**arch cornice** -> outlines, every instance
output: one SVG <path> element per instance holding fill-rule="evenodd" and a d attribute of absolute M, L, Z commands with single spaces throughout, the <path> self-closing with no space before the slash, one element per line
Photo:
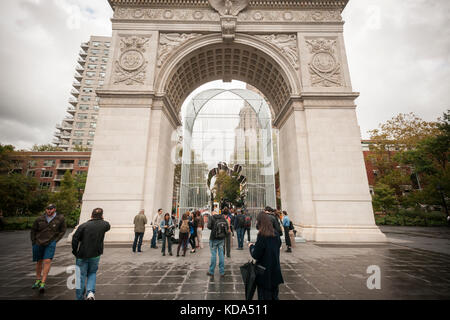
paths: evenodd
<path fill-rule="evenodd" d="M 155 83 L 156 95 L 162 97 L 166 95 L 166 87 L 170 80 L 170 78 L 173 73 L 177 69 L 177 65 L 186 57 L 190 54 L 202 48 L 213 45 L 223 44 L 222 34 L 218 33 L 205 35 L 190 40 L 175 50 L 165 62 L 159 71 Z M 280 68 L 287 84 L 290 86 L 292 96 L 299 96 L 301 92 L 301 87 L 300 78 L 298 72 L 276 46 L 264 41 L 263 40 L 251 35 L 237 33 L 234 43 L 250 47 L 260 51 L 273 59 Z"/>

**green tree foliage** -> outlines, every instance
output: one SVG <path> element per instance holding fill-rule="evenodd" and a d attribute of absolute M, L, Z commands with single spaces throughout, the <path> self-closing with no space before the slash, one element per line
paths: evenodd
<path fill-rule="evenodd" d="M 396 159 L 400 162 L 411 167 L 416 175 L 420 177 L 422 190 L 411 195 L 413 202 L 423 204 L 438 205 L 442 204 L 442 198 L 438 189 L 440 188 L 447 196 L 450 195 L 450 170 L 449 166 L 450 148 L 450 110 L 444 113 L 443 119 L 436 125 L 438 130 L 436 135 L 427 137 L 419 141 L 414 148 L 397 155 Z"/>
<path fill-rule="evenodd" d="M 222 171 L 217 175 L 214 187 L 214 191 L 216 196 L 215 199 L 217 202 L 223 199 L 227 199 L 235 205 L 240 206 L 240 185 L 236 178 L 229 175 L 224 171 Z"/>
<path fill-rule="evenodd" d="M 42 145 L 34 145 L 31 150 L 31 151 L 36 152 L 59 152 L 64 151 L 62 148 L 54 146 L 50 144 L 46 144 Z"/>
<path fill-rule="evenodd" d="M 68 226 L 73 226 L 77 224 L 79 216 L 79 208 L 78 191 L 74 180 L 70 171 L 67 170 L 61 183 L 60 191 L 52 194 L 51 201 L 57 206 L 57 210 L 60 214 L 64 214 L 66 218 Z"/>
<path fill-rule="evenodd" d="M 28 215 L 42 212 L 48 200 L 49 196 L 47 191 L 39 189 L 39 183 L 37 179 L 20 174 L 11 174 L 7 175 L 0 175 L 0 209 L 3 213 L 4 216 Z"/>
<path fill-rule="evenodd" d="M 4 145 L 0 144 L 0 175 L 7 174 L 11 173 L 14 169 L 15 167 L 15 163 L 12 156 L 13 156 L 15 149 L 15 147 L 11 145 Z"/>
<path fill-rule="evenodd" d="M 374 194 L 373 201 L 373 205 L 375 210 L 381 210 L 385 213 L 386 213 L 394 207 L 397 203 L 397 202 L 395 194 L 395 190 L 387 185 L 386 184 L 378 183 L 374 188 L 375 196 Z"/>
<path fill-rule="evenodd" d="M 87 147 L 81 146 L 80 145 L 76 145 L 75 147 L 74 145 L 74 151 L 77 152 L 88 152 L 91 150 Z"/>
<path fill-rule="evenodd" d="M 87 173 L 80 173 L 82 174 L 77 174 L 74 179 L 74 184 L 78 194 L 78 199 L 79 203 L 81 203 L 83 194 L 86 186 L 87 177 Z"/>

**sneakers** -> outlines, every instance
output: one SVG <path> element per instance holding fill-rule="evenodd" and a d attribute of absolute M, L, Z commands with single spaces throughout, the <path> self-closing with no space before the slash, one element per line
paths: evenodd
<path fill-rule="evenodd" d="M 86 300 L 90 300 L 91 301 L 95 300 L 95 296 L 93 292 L 89 292 L 87 296 Z"/>
<path fill-rule="evenodd" d="M 45 283 L 43 282 L 42 281 L 39 285 L 39 293 L 43 294 L 45 291 Z"/>
<path fill-rule="evenodd" d="M 37 281 L 33 284 L 32 289 L 36 289 L 40 287 L 41 281 L 42 280 L 35 280 Z"/>

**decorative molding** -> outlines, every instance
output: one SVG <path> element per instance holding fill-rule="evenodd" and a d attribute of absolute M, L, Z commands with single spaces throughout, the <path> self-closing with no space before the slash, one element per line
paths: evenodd
<path fill-rule="evenodd" d="M 230 15 L 220 16 L 221 21 L 222 35 L 224 42 L 230 42 L 234 41 L 236 32 L 237 17 Z"/>
<path fill-rule="evenodd" d="M 115 61 L 115 79 L 114 84 L 118 84 L 124 82 L 128 85 L 144 84 L 146 73 L 145 69 L 148 63 L 145 59 L 144 55 L 149 39 L 152 35 L 145 37 L 130 36 L 121 38 L 120 49 L 121 54 L 118 60 Z"/>
<path fill-rule="evenodd" d="M 311 83 L 313 87 L 339 87 L 344 86 L 341 75 L 341 66 L 335 53 L 336 45 L 336 40 L 333 40 L 321 38 L 306 40 L 307 45 L 309 46 L 310 52 L 312 54 L 311 61 L 309 64 L 309 69 L 311 77 Z"/>
<path fill-rule="evenodd" d="M 131 7 L 131 8 L 120 7 L 115 10 L 114 15 L 114 19 L 129 20 L 173 21 L 216 22 L 220 21 L 220 14 L 209 8 L 162 9 L 158 8 Z M 263 10 L 251 9 L 237 14 L 237 22 L 281 22 L 285 23 L 312 22 L 322 23 L 323 22 L 342 22 L 342 18 L 340 10 L 305 10 L 301 11 L 297 10 Z"/>
<path fill-rule="evenodd" d="M 196 38 L 202 35 L 194 33 L 189 34 L 185 34 L 175 33 L 165 34 L 163 32 L 160 36 L 160 42 L 158 52 L 158 59 L 157 66 L 160 68 L 174 50 L 181 46 L 188 41 L 195 38 Z"/>
<path fill-rule="evenodd" d="M 289 35 L 287 34 L 276 34 L 278 35 L 272 34 L 274 35 L 257 35 L 256 37 L 268 42 L 272 44 L 278 48 L 282 53 L 290 62 L 295 69 L 299 69 L 299 58 L 298 49 L 297 36 L 294 34 Z"/>
<path fill-rule="evenodd" d="M 238 15 L 238 22 L 283 22 L 287 23 L 310 22 L 342 22 L 342 18 L 340 10 L 314 10 L 294 11 L 287 10 L 283 11 L 279 10 L 248 10 L 243 12 Z"/>

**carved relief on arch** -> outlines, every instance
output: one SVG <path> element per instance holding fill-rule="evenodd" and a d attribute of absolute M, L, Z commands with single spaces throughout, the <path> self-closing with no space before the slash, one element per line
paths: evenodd
<path fill-rule="evenodd" d="M 146 73 L 146 69 L 148 62 L 145 58 L 144 54 L 148 45 L 149 40 L 152 35 L 144 37 L 130 36 L 120 37 L 120 51 L 121 53 L 119 57 L 115 62 L 115 77 L 114 84 L 119 84 L 125 82 L 126 85 L 144 84 Z"/>
<path fill-rule="evenodd" d="M 315 38 L 316 39 L 305 40 L 310 50 L 311 56 L 309 66 L 309 70 L 311 77 L 311 83 L 313 87 L 339 87 L 344 86 L 342 75 L 341 64 L 339 63 L 339 59 L 336 53 L 337 41 L 333 39 Z"/>
<path fill-rule="evenodd" d="M 298 50 L 297 35 L 293 34 L 279 34 L 275 35 L 273 34 L 271 35 L 257 35 L 256 37 L 266 42 L 268 42 L 277 47 L 283 55 L 288 59 L 291 64 L 295 69 L 299 69 L 299 57 Z"/>
<path fill-rule="evenodd" d="M 158 55 L 157 68 L 161 68 L 164 63 L 171 54 L 178 48 L 190 40 L 199 37 L 203 35 L 195 33 L 188 34 L 171 33 L 160 33 L 160 39 L 158 51 Z"/>

